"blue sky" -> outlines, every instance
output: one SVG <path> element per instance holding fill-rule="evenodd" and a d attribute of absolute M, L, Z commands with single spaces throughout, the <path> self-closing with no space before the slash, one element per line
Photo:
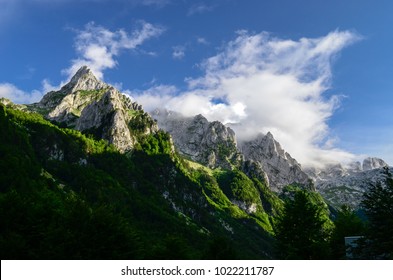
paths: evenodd
<path fill-rule="evenodd" d="M 336 161 L 348 161 L 368 156 L 378 156 L 393 164 L 393 78 L 393 30 L 393 1 L 340 0 L 318 1 L 213 0 L 209 1 L 171 0 L 0 0 L 0 94 L 20 103 L 36 102 L 49 90 L 57 88 L 67 80 L 79 66 L 87 63 L 99 77 L 130 95 L 148 110 L 160 105 L 189 115 L 202 113 L 211 120 L 218 120 L 232 124 L 240 138 L 247 139 L 259 132 L 271 131 L 275 137 L 291 155 L 304 165 Z"/>

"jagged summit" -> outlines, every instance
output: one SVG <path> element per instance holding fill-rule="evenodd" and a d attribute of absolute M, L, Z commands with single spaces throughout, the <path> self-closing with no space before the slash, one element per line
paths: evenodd
<path fill-rule="evenodd" d="M 367 157 L 362 162 L 358 161 L 344 165 L 339 163 L 328 165 L 321 169 L 315 168 L 310 168 L 304 171 L 314 180 L 316 188 L 327 201 L 332 205 L 338 207 L 344 204 L 349 205 L 357 210 L 363 197 L 363 193 L 366 191 L 370 184 L 384 179 L 384 167 L 388 167 L 388 164 L 382 159 L 374 157 Z"/>
<path fill-rule="evenodd" d="M 273 135 L 269 130 L 266 135 L 266 137 L 271 138 L 269 139 L 274 139 Z M 260 134 L 260 136 L 263 136 L 263 134 Z"/>
<path fill-rule="evenodd" d="M 111 86 L 101 81 L 96 78 L 91 70 L 86 66 L 82 66 L 75 74 L 68 83 L 63 86 L 60 90 L 56 91 L 51 91 L 44 95 L 42 99 L 38 104 L 34 104 L 31 106 L 31 110 L 42 111 L 42 109 L 51 111 L 59 106 L 65 96 L 83 92 L 86 96 L 88 92 L 93 93 L 107 89 L 111 88 Z"/>
<path fill-rule="evenodd" d="M 79 90 L 98 90 L 109 87 L 109 85 L 97 79 L 91 70 L 86 66 L 82 66 L 75 74 L 71 79 L 69 83 L 62 87 L 61 91 L 66 91 L 70 93 L 75 92 Z"/>
<path fill-rule="evenodd" d="M 201 163 L 211 168 L 221 167 L 226 169 L 230 169 L 234 166 L 239 165 L 241 160 L 240 155 L 237 150 L 237 145 L 234 131 L 230 128 L 217 121 L 213 122 L 209 122 L 204 116 L 200 114 L 193 117 L 187 117 L 175 112 L 162 109 L 157 109 L 152 112 L 152 116 L 157 120 L 159 127 L 170 133 L 173 138 L 174 143 L 179 153 L 191 160 Z"/>
<path fill-rule="evenodd" d="M 79 69 L 71 79 L 71 83 L 75 82 L 82 77 L 85 76 L 95 77 L 90 68 L 87 68 L 89 67 L 85 65 L 80 68 Z"/>
<path fill-rule="evenodd" d="M 382 168 L 388 166 L 388 164 L 383 160 L 379 158 L 373 157 L 369 157 L 363 160 L 363 162 L 362 167 L 364 171 L 369 170 L 377 169 L 378 168 Z"/>
<path fill-rule="evenodd" d="M 203 116 L 199 114 L 193 117 L 185 117 L 178 113 L 165 110 L 156 109 L 152 114 L 157 119 L 159 127 L 169 132 L 172 136 L 177 150 L 186 157 L 212 168 L 239 168 L 251 177 L 255 177 L 260 179 L 270 186 L 271 189 L 279 193 L 285 185 L 293 183 L 299 183 L 307 187 L 309 182 L 309 177 L 303 172 L 299 163 L 288 154 L 274 138 L 272 133 L 263 134 L 259 134 L 254 140 L 238 143 L 236 137 L 235 132 L 230 128 L 217 121 L 210 122 Z"/>
<path fill-rule="evenodd" d="M 265 135 L 259 133 L 254 140 L 246 141 L 240 143 L 240 149 L 246 160 L 250 160 L 260 164 L 267 175 L 271 189 L 277 192 L 280 192 L 283 186 L 294 183 L 299 183 L 305 186 L 308 186 L 309 180 L 308 174 L 304 173 L 299 163 L 286 152 L 274 138 L 271 132 L 269 132 Z"/>
<path fill-rule="evenodd" d="M 30 105 L 29 109 L 43 114 L 46 118 L 63 126 L 71 128 L 94 135 L 98 138 L 108 140 L 108 142 L 116 146 L 122 152 L 132 149 L 136 143 L 139 134 L 144 134 L 155 133 L 158 129 L 156 124 L 147 113 L 143 112 L 142 107 L 128 98 L 115 88 L 97 79 L 92 72 L 87 66 L 82 66 L 75 74 L 67 84 L 57 91 L 52 91 L 46 94 L 39 103 Z M 137 122 L 138 132 L 131 131 L 131 122 Z"/>

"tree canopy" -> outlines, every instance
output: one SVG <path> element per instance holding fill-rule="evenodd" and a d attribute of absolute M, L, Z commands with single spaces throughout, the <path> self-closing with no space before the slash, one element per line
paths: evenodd
<path fill-rule="evenodd" d="M 369 189 L 365 192 L 362 204 L 368 219 L 368 228 L 366 234 L 365 246 L 370 257 L 380 259 L 393 259 L 393 180 L 391 172 L 390 174 L 388 167 L 385 170 L 386 180 L 370 184 Z"/>
<path fill-rule="evenodd" d="M 278 253 L 281 258 L 286 259 L 323 259 L 328 258 L 329 254 L 328 238 L 329 236 L 329 227 L 326 225 L 327 221 L 323 212 L 324 208 L 323 205 L 313 202 L 308 192 L 304 190 L 300 190 L 295 193 L 293 199 L 287 199 L 284 206 L 284 210 L 282 215 L 278 220 L 276 226 L 276 236 L 278 243 Z"/>

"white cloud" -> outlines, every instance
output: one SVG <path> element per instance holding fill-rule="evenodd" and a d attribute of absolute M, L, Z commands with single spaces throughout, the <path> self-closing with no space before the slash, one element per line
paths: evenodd
<path fill-rule="evenodd" d="M 204 45 L 209 45 L 209 42 L 205 39 L 207 38 L 202 37 L 198 37 L 197 39 L 197 43 Z"/>
<path fill-rule="evenodd" d="M 79 57 L 73 60 L 71 66 L 63 71 L 70 78 L 81 66 L 86 65 L 93 71 L 97 78 L 102 79 L 104 70 L 114 68 L 117 63 L 115 57 L 120 55 L 121 50 L 133 50 L 143 44 L 146 40 L 157 37 L 163 33 L 164 29 L 147 22 L 141 21 L 138 28 L 129 33 L 122 29 L 115 31 L 111 31 L 101 26 L 98 26 L 93 22 L 88 23 L 83 30 L 77 31 L 77 35 L 75 41 L 75 48 L 79 56 Z"/>
<path fill-rule="evenodd" d="M 216 7 L 202 3 L 198 3 L 191 6 L 188 11 L 188 15 L 191 16 L 191 15 L 200 14 L 212 11 Z"/>
<path fill-rule="evenodd" d="M 172 57 L 175 59 L 183 59 L 185 55 L 185 46 L 179 46 L 181 45 L 173 47 Z"/>
<path fill-rule="evenodd" d="M 271 131 L 275 137 L 289 153 L 304 165 L 316 165 L 326 162 L 351 160 L 353 155 L 345 151 L 335 148 L 331 138 L 327 122 L 340 103 L 340 96 L 328 96 L 323 95 L 331 86 L 331 64 L 336 55 L 345 47 L 359 39 L 357 35 L 348 31 L 334 31 L 323 37 L 317 38 L 305 38 L 295 41 L 271 37 L 269 33 L 250 34 L 245 31 L 238 31 L 237 38 L 232 41 L 218 54 L 205 60 L 202 64 L 205 74 L 201 77 L 187 80 L 189 88 L 186 92 L 146 92 L 135 98 L 143 104 L 164 104 L 167 109 L 175 110 L 187 115 L 204 114 L 209 120 L 217 120 L 228 123 L 237 123 L 233 127 L 240 139 L 248 139 L 260 132 L 265 133 Z"/>
<path fill-rule="evenodd" d="M 18 88 L 14 85 L 9 83 L 4 83 L 0 84 L 0 97 L 3 97 L 9 99 L 13 102 L 19 104 L 30 104 L 36 102 L 37 102 L 41 99 L 43 95 L 41 91 L 35 90 L 34 90 L 30 92 L 26 92 Z"/>

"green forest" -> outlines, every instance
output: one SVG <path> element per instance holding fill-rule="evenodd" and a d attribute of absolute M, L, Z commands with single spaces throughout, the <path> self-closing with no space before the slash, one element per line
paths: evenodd
<path fill-rule="evenodd" d="M 131 152 L 121 153 L 105 141 L 95 138 L 94 134 L 84 134 L 76 130 L 60 127 L 46 120 L 37 113 L 26 112 L 0 104 L 0 259 L 345 259 L 347 249 L 344 243 L 344 236 L 363 236 L 352 253 L 355 258 L 370 259 L 393 259 L 393 180 L 388 171 L 386 181 L 372 184 L 364 196 L 362 217 L 345 205 L 340 210 L 329 207 L 318 193 L 304 190 L 301 186 L 290 185 L 280 194 L 275 194 L 262 182 L 256 178 L 249 178 L 239 170 L 210 169 L 191 162 L 178 155 L 173 149 L 169 135 L 161 130 L 154 134 L 140 135 L 138 143 Z M 130 129 L 139 129 L 137 120 L 130 124 Z"/>

